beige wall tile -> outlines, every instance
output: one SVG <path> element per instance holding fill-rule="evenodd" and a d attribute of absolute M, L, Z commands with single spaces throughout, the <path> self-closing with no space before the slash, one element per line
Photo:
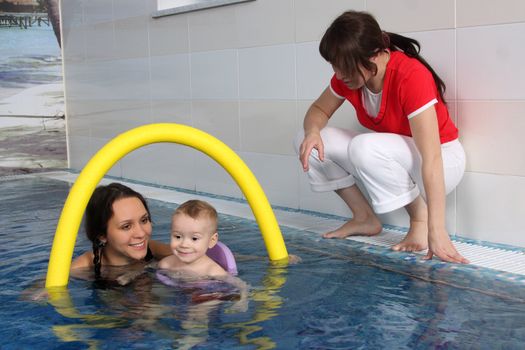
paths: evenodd
<path fill-rule="evenodd" d="M 296 111 L 296 101 L 255 101 L 243 100 L 240 104 L 240 122 L 241 150 L 244 152 L 252 152 L 285 155 L 295 155 L 292 145 L 293 140 L 297 131 L 295 119 Z"/>
<path fill-rule="evenodd" d="M 503 0 L 499 1 L 487 0 L 456 0 L 457 18 L 457 27 L 462 27 L 486 25 L 499 24 L 518 22 L 525 22 L 525 2 L 521 0 Z"/>
<path fill-rule="evenodd" d="M 83 13 L 84 22 L 87 24 L 92 24 L 110 22 L 113 20 L 113 15 L 114 11 L 112 2 L 110 3 L 106 0 L 91 0 L 89 1 L 82 1 Z"/>
<path fill-rule="evenodd" d="M 302 43 L 295 45 L 296 56 L 297 86 L 297 98 L 301 100 L 310 99 L 316 99 L 328 85 L 334 73 L 330 64 L 323 59 L 319 52 L 319 41 Z"/>
<path fill-rule="evenodd" d="M 167 99 L 178 99 L 182 100 L 191 98 L 190 65 L 190 57 L 188 53 L 180 54 L 157 56 L 150 57 L 149 61 L 151 81 L 151 96 L 152 100 Z"/>
<path fill-rule="evenodd" d="M 237 101 L 218 101 L 194 100 L 192 103 L 192 114 L 193 126 L 210 134 L 223 142 L 235 151 L 238 151 L 240 147 L 239 124 L 239 105 Z"/>
<path fill-rule="evenodd" d="M 274 205 L 297 208 L 299 204 L 299 187 L 295 170 L 297 159 L 295 156 L 287 156 L 262 153 L 240 152 L 239 154 L 258 181 L 270 203 Z"/>
<path fill-rule="evenodd" d="M 362 11 L 365 7 L 365 0 L 331 0 L 327 1 L 311 0 L 299 0 L 294 2 L 296 20 L 295 29 L 296 33 L 295 38 L 296 42 L 319 41 L 326 30 L 333 20 L 342 13 L 347 10 L 357 10 Z"/>
<path fill-rule="evenodd" d="M 68 120 L 67 124 L 68 136 L 76 136 L 91 137 L 91 121 L 88 117 L 84 116 L 84 117 L 76 115 L 72 113 L 68 113 Z"/>
<path fill-rule="evenodd" d="M 295 38 L 295 23 L 293 4 L 294 0 L 259 0 L 231 6 L 236 12 L 238 43 L 240 47 L 250 47 L 268 45 L 274 45 L 286 43 L 293 43 Z"/>
<path fill-rule="evenodd" d="M 240 189 L 228 172 L 213 159 L 202 153 L 196 151 L 194 152 L 195 162 L 195 190 L 198 191 L 237 198 L 244 198 Z"/>
<path fill-rule="evenodd" d="M 458 100 L 525 100 L 525 90 L 522 83 L 525 79 L 525 66 L 522 59 L 525 55 L 525 45 L 520 45 L 525 35 L 525 23 L 500 25 L 457 29 L 457 78 Z"/>
<path fill-rule="evenodd" d="M 203 51 L 237 48 L 238 46 L 237 15 L 235 10 L 235 6 L 223 6 L 225 7 L 214 8 L 202 11 L 193 12 L 188 14 L 189 30 L 189 37 L 192 52 Z"/>
<path fill-rule="evenodd" d="M 190 56 L 191 78 L 191 89 L 192 93 L 191 97 L 194 99 L 236 99 L 239 95 L 238 62 L 236 50 L 218 50 L 216 51 L 211 51 L 192 53 Z"/>
<path fill-rule="evenodd" d="M 507 175 L 525 176 L 525 140 L 523 136 L 523 130 L 525 130 L 525 101 L 458 101 L 459 126 L 461 133 L 461 139 L 467 155 L 467 171 Z"/>
<path fill-rule="evenodd" d="M 193 126 L 191 115 L 191 104 L 192 104 L 190 100 L 152 100 L 151 109 L 151 115 L 150 122 L 155 123 L 175 123 Z"/>
<path fill-rule="evenodd" d="M 382 0 L 366 0 L 366 10 L 372 13 L 376 18 L 383 30 L 387 31 L 400 33 L 404 32 L 425 31 L 439 29 L 455 28 L 454 15 L 455 0 L 427 1 L 429 0 L 400 0 L 396 1 Z"/>
<path fill-rule="evenodd" d="M 110 22 L 106 22 L 102 23 L 98 23 L 84 26 L 85 54 L 85 60 L 102 60 L 113 59 L 115 56 L 115 44 L 114 23 Z"/>
<path fill-rule="evenodd" d="M 150 18 L 148 23 L 149 37 L 149 47 L 151 56 L 167 55 L 172 54 L 185 53 L 189 52 L 189 43 L 188 18 L 186 14 L 181 14 L 181 15 L 156 18 Z"/>
<path fill-rule="evenodd" d="M 149 55 L 148 30 L 148 23 L 149 19 L 143 16 L 138 17 L 126 18 L 114 21 L 115 41 L 115 46 L 114 50 L 116 58 L 137 58 L 146 57 Z"/>
<path fill-rule="evenodd" d="M 121 161 L 122 173 L 128 178 L 155 184 L 160 184 L 193 190 L 195 188 L 194 157 L 196 151 L 188 148 L 184 146 L 172 143 L 158 143 L 145 146 L 133 151 L 124 157 Z"/>
<path fill-rule="evenodd" d="M 126 100 L 113 100 L 111 101 L 92 101 L 93 105 L 97 105 L 96 109 L 92 112 L 89 118 L 91 122 L 91 135 L 93 138 L 106 139 L 111 139 L 124 132 L 136 127 L 150 123 L 150 107 L 148 101 Z"/>
<path fill-rule="evenodd" d="M 90 146 L 91 142 L 91 138 L 88 136 L 76 135 L 68 135 L 68 141 L 67 139 L 69 154 L 69 167 L 80 172 L 83 168 L 94 154 Z"/>
<path fill-rule="evenodd" d="M 523 210 L 525 206 L 525 177 L 485 174 L 468 172 L 460 184 L 457 191 L 457 215 L 458 235 L 470 238 L 525 247 L 525 236 L 523 232 Z"/>
<path fill-rule="evenodd" d="M 239 93 L 241 99 L 296 99 L 295 49 L 293 44 L 288 45 L 280 45 L 249 48 L 239 50 Z"/>
<path fill-rule="evenodd" d="M 137 17 L 144 17 L 142 18 L 150 17 L 150 13 L 149 8 L 150 4 L 150 0 L 112 0 L 114 12 L 113 16 L 115 20 L 126 18 Z"/>

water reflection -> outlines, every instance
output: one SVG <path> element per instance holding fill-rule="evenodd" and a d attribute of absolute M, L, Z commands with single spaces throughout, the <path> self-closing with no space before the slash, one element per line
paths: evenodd
<path fill-rule="evenodd" d="M 276 347 L 276 343 L 268 336 L 249 337 L 254 333 L 262 330 L 261 322 L 270 320 L 278 315 L 278 311 L 281 307 L 283 303 L 283 299 L 279 294 L 280 290 L 287 280 L 287 262 L 274 262 L 268 266 L 266 274 L 262 281 L 262 288 L 253 291 L 250 297 L 251 301 L 256 303 L 256 307 L 253 315 L 250 320 L 242 322 L 238 322 L 225 325 L 224 328 L 241 328 L 236 335 L 241 345 L 255 345 L 259 349 L 272 349 Z"/>
<path fill-rule="evenodd" d="M 115 332 L 127 342 L 140 340 L 144 343 L 155 343 L 179 349 L 189 349 L 195 346 L 205 344 L 210 341 L 210 327 L 236 330 L 235 335 L 240 345 L 254 346 L 258 349 L 271 349 L 276 347 L 276 343 L 268 336 L 252 336 L 263 329 L 262 322 L 267 321 L 278 315 L 278 311 L 283 304 L 283 299 L 279 294 L 281 287 L 286 283 L 287 263 L 272 263 L 267 266 L 267 270 L 260 283 L 249 292 L 249 300 L 253 308 L 239 308 L 235 301 L 209 300 L 202 302 L 194 302 L 195 298 L 190 292 L 165 286 L 157 281 L 152 273 L 143 274 L 127 287 L 113 286 L 105 288 L 89 286 L 89 282 L 82 281 L 88 288 L 77 295 L 77 287 L 71 292 L 66 288 L 47 288 L 49 304 L 69 323 L 52 326 L 53 333 L 63 342 L 81 342 L 87 344 L 90 349 L 96 349 L 104 345 L 97 338 L 108 339 L 107 334 L 100 337 L 99 332 L 111 332 L 111 338 L 115 339 Z M 228 316 L 236 314 L 236 318 L 249 318 L 240 322 L 216 322 L 221 312 Z"/>
<path fill-rule="evenodd" d="M 48 295 L 48 301 L 55 309 L 58 313 L 67 318 L 81 321 L 81 323 L 62 325 L 53 325 L 52 328 L 54 334 L 60 339 L 65 342 L 74 342 L 79 341 L 88 344 L 89 349 L 97 349 L 101 343 L 97 340 L 92 338 L 91 334 L 87 330 L 99 328 L 110 329 L 124 327 L 127 325 L 127 321 L 119 317 L 113 317 L 108 315 L 92 314 L 85 315 L 80 313 L 75 307 L 70 295 L 69 290 L 65 287 L 54 287 L 47 289 Z"/>

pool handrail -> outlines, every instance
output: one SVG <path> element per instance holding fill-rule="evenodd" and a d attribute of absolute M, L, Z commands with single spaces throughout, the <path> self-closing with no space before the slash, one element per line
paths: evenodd
<path fill-rule="evenodd" d="M 288 255 L 283 237 L 272 209 L 263 190 L 254 175 L 238 155 L 225 144 L 213 136 L 198 129 L 186 125 L 171 123 L 157 123 L 140 126 L 118 135 L 110 141 L 93 156 L 80 173 L 69 193 L 60 216 L 54 238 L 50 256 L 46 280 L 46 288 L 53 287 L 67 286 L 74 247 L 82 217 L 92 193 L 100 181 L 113 165 L 126 155 L 136 149 L 149 144 L 164 142 L 176 143 L 188 146 L 207 154 L 226 170 L 239 186 L 252 210 L 261 232 L 270 260 L 275 261 L 287 259 Z"/>

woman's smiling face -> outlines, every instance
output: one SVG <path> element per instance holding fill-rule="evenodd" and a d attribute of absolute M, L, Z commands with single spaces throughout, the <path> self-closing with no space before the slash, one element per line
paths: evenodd
<path fill-rule="evenodd" d="M 147 253 L 148 243 L 152 233 L 152 226 L 150 217 L 146 209 L 140 200 L 134 197 L 120 199 L 115 201 L 112 206 L 113 215 L 107 223 L 107 235 L 101 239 L 106 241 L 106 245 L 103 251 L 104 260 L 106 265 L 127 265 L 145 258 Z"/>

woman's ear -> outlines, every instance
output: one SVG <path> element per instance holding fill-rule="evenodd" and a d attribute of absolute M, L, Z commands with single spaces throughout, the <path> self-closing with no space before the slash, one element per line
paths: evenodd
<path fill-rule="evenodd" d="M 217 244 L 218 240 L 218 232 L 214 232 L 216 233 L 213 233 L 209 240 L 208 249 L 210 249 L 214 247 Z"/>
<path fill-rule="evenodd" d="M 102 248 L 106 246 L 107 242 L 107 238 L 105 236 L 101 236 L 96 239 L 97 241 L 96 243 L 98 248 Z"/>

